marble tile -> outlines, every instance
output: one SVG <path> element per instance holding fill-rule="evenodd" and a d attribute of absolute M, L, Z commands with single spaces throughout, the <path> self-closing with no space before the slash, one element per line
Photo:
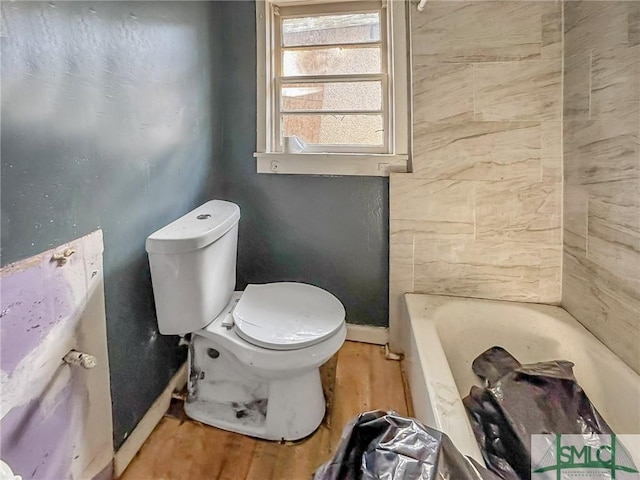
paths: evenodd
<path fill-rule="evenodd" d="M 550 121 L 541 123 L 541 181 L 562 182 L 563 169 L 562 156 L 562 122 Z"/>
<path fill-rule="evenodd" d="M 601 237 L 620 244 L 635 248 L 640 244 L 640 191 L 629 192 L 628 202 L 613 202 L 609 199 L 601 199 L 591 195 L 588 201 L 588 233 L 591 235 L 597 235 Z"/>
<path fill-rule="evenodd" d="M 616 278 L 588 260 L 574 255 L 565 249 L 563 263 L 562 306 L 636 371 L 640 373 L 640 323 L 638 319 L 638 305 L 640 305 L 640 290 L 624 285 Z"/>
<path fill-rule="evenodd" d="M 556 158 L 562 156 L 562 121 L 548 121 L 541 124 L 541 157 L 546 158 Z"/>
<path fill-rule="evenodd" d="M 391 234 L 389 243 L 390 267 L 390 288 L 404 293 L 413 291 L 414 237 L 412 234 Z"/>
<path fill-rule="evenodd" d="M 578 185 L 565 184 L 563 196 L 563 240 L 566 247 L 576 249 L 583 253 L 586 253 L 587 232 L 588 204 L 588 191 L 584 186 Z"/>
<path fill-rule="evenodd" d="M 564 121 L 564 174 L 565 182 L 573 184 L 587 184 L 616 181 L 636 178 L 640 169 L 639 156 L 638 133 L 633 131 L 636 127 L 623 119 L 612 119 L 608 121 L 590 121 L 568 120 Z M 623 133 L 626 129 L 630 133 Z"/>
<path fill-rule="evenodd" d="M 564 11 L 565 55 L 571 55 L 578 51 L 587 51 L 591 49 L 605 49 L 628 45 L 628 21 L 629 5 L 634 2 L 618 1 L 607 1 L 603 2 L 593 1 L 580 2 L 570 1 L 565 3 Z"/>
<path fill-rule="evenodd" d="M 541 49 L 541 55 L 543 59 L 558 58 L 562 58 L 562 2 L 557 0 L 544 2 L 539 8 L 542 8 L 541 15 L 541 23 L 542 29 L 541 38 L 542 42 Z"/>
<path fill-rule="evenodd" d="M 554 304 L 560 304 L 561 300 L 561 295 L 562 257 L 563 247 L 559 245 L 557 246 L 543 247 L 540 251 L 539 286 L 539 295 L 537 301 L 541 303 Z"/>
<path fill-rule="evenodd" d="M 541 169 L 541 142 L 542 136 L 540 124 L 535 122 L 469 122 L 462 124 L 436 123 L 423 123 L 414 126 L 414 145 L 413 168 L 415 175 L 426 178 L 472 180 L 494 180 L 520 178 L 539 180 Z"/>
<path fill-rule="evenodd" d="M 601 267 L 588 259 L 583 255 L 570 251 L 565 250 L 563 256 L 563 263 L 567 262 L 563 269 L 564 273 L 582 280 L 586 288 L 596 292 L 607 292 L 618 300 L 621 304 L 625 305 L 629 308 L 635 308 L 637 313 L 637 306 L 640 301 L 640 290 L 637 281 L 624 279 L 620 277 L 615 273 Z M 640 322 L 638 322 L 638 327 L 640 330 Z"/>
<path fill-rule="evenodd" d="M 588 120 L 590 113 L 590 94 L 591 84 L 590 80 L 591 72 L 591 51 L 577 53 L 571 56 L 565 55 L 563 89 L 564 119 Z"/>
<path fill-rule="evenodd" d="M 619 244 L 603 238 L 597 235 L 593 235 L 589 234 L 587 242 L 587 258 L 601 267 L 616 273 L 619 277 L 637 282 L 640 289 L 640 246 L 638 241 L 634 242 L 636 244 L 635 248 L 623 244 Z"/>
<path fill-rule="evenodd" d="M 412 234 L 392 234 L 390 237 L 389 251 L 390 259 L 389 284 L 389 308 L 390 324 L 397 321 L 401 318 L 403 294 L 414 290 L 413 283 L 413 270 L 414 266 L 413 249 L 414 239 Z"/>
<path fill-rule="evenodd" d="M 542 47 L 542 20 L 543 2 L 525 2 L 495 1 L 490 2 L 442 1 L 429 0 L 422 14 L 411 8 L 412 36 L 412 49 L 414 61 L 425 63 L 433 61 L 458 63 L 463 62 L 483 62 L 506 61 L 540 58 Z"/>
<path fill-rule="evenodd" d="M 592 59 L 591 82 L 591 97 L 590 118 L 606 121 L 610 118 L 617 119 L 627 119 L 628 124 L 635 123 L 636 132 L 640 121 L 640 47 L 630 48 L 625 47 L 594 51 Z"/>
<path fill-rule="evenodd" d="M 629 7 L 628 16 L 628 46 L 632 46 L 631 47 L 640 45 L 640 2 L 635 1 L 629 2 L 628 9 Z"/>
<path fill-rule="evenodd" d="M 414 122 L 447 121 L 473 121 L 474 110 L 473 87 L 473 66 L 469 64 L 429 64 L 427 65 L 414 65 L 413 74 L 413 88 Z"/>
<path fill-rule="evenodd" d="M 514 180 L 497 182 L 478 182 L 476 197 L 476 238 L 498 242 L 506 241 L 528 243 L 539 242 L 549 245 L 560 245 L 561 233 L 561 202 L 562 188 L 561 184 L 554 182 L 545 182 L 533 183 Z"/>
<path fill-rule="evenodd" d="M 526 120 L 530 121 L 555 120 L 559 121 L 561 117 L 561 59 L 520 62 L 508 62 L 474 65 L 475 119 L 487 121 L 511 121 Z"/>
<path fill-rule="evenodd" d="M 634 175 L 627 178 L 616 181 L 606 182 L 596 182 L 584 185 L 584 188 L 589 192 L 589 196 L 601 201 L 617 205 L 640 207 L 640 195 L 637 193 L 640 192 L 640 170 L 637 175 Z"/>
<path fill-rule="evenodd" d="M 509 300 L 528 301 L 537 301 L 539 297 L 539 283 L 540 249 L 531 244 L 515 244 L 468 240 L 417 240 L 415 248 L 415 275 L 414 284 L 416 292 Z"/>
<path fill-rule="evenodd" d="M 640 283 L 640 209 L 639 205 L 617 204 L 590 198 L 588 206 L 587 258 L 623 278 Z"/>
<path fill-rule="evenodd" d="M 418 235 L 436 238 L 472 237 L 474 232 L 474 220 L 475 186 L 474 182 L 445 180 L 432 180 L 407 176 L 396 176 L 391 179 L 390 190 L 390 230 L 392 235 L 401 233 Z"/>

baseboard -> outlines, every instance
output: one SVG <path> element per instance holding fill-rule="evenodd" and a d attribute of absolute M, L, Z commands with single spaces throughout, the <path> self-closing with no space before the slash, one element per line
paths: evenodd
<path fill-rule="evenodd" d="M 181 389 L 186 384 L 187 376 L 187 362 L 185 362 L 172 378 L 165 389 L 152 405 L 116 453 L 114 457 L 114 478 L 118 478 L 124 471 L 142 446 L 168 409 L 170 404 L 173 392 L 177 389 Z"/>
<path fill-rule="evenodd" d="M 347 323 L 347 340 L 378 345 L 387 345 L 389 336 L 388 328 L 354 324 Z"/>

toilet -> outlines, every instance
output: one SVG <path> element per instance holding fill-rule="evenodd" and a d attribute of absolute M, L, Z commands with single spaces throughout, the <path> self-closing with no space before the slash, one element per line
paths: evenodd
<path fill-rule="evenodd" d="M 146 241 L 160 334 L 190 335 L 188 393 L 185 409 L 187 415 L 196 420 L 219 428 L 269 440 L 296 440 L 312 434 L 324 418 L 325 404 L 319 368 L 339 350 L 346 338 L 345 310 L 340 301 L 329 292 L 309 284 L 288 282 L 248 285 L 243 292 L 235 292 L 239 207 L 230 202 L 213 199 L 149 236 Z"/>

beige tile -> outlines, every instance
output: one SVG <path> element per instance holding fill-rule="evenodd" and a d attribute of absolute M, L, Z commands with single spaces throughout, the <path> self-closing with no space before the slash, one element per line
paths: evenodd
<path fill-rule="evenodd" d="M 640 2 L 635 1 L 633 2 L 629 2 L 628 7 L 629 8 L 628 15 L 628 46 L 636 46 L 640 45 Z"/>
<path fill-rule="evenodd" d="M 541 160 L 541 180 L 545 182 L 555 182 L 562 183 L 562 176 L 563 172 L 562 157 L 543 157 Z"/>
<path fill-rule="evenodd" d="M 564 232 L 563 239 L 565 246 L 576 249 L 582 252 L 586 252 L 587 230 L 588 204 L 588 191 L 584 186 L 578 185 L 565 184 L 563 196 L 563 226 Z"/>
<path fill-rule="evenodd" d="M 541 156 L 544 158 L 556 158 L 562 156 L 562 121 L 546 121 L 541 124 Z"/>
<path fill-rule="evenodd" d="M 542 59 L 558 58 L 562 58 L 562 1 L 552 1 L 545 2 L 540 6 L 542 9 L 541 15 L 542 29 Z"/>
<path fill-rule="evenodd" d="M 540 253 L 539 286 L 539 296 L 537 300 L 542 303 L 553 304 L 560 304 L 561 300 L 561 285 L 562 263 L 562 246 L 557 246 L 553 247 L 547 247 L 541 248 Z"/>
<path fill-rule="evenodd" d="M 410 234 L 393 234 L 390 236 L 389 247 L 390 269 L 390 288 L 403 293 L 413 291 L 413 272 L 414 258 L 413 254 L 414 244 L 414 236 Z"/>
<path fill-rule="evenodd" d="M 495 121 L 505 121 L 532 120 L 536 121 L 561 119 L 561 59 L 519 62 L 508 62 L 474 65 L 474 74 L 475 116 L 476 120 Z"/>
<path fill-rule="evenodd" d="M 474 221 L 475 183 L 466 181 L 434 180 L 406 177 L 393 177 L 390 186 L 390 228 L 391 234 L 408 233 L 438 238 L 465 237 L 473 237 L 474 227 Z"/>
<path fill-rule="evenodd" d="M 562 122 L 549 121 L 541 124 L 541 181 L 562 182 L 562 172 L 563 168 L 562 161 Z"/>
<path fill-rule="evenodd" d="M 470 122 L 462 124 L 426 123 L 414 126 L 414 146 L 413 169 L 416 176 L 437 179 L 482 180 L 494 180 L 520 178 L 539 180 L 541 169 L 541 131 L 539 122 Z"/>
<path fill-rule="evenodd" d="M 565 251 L 563 262 L 563 282 L 562 305 L 599 339 L 636 371 L 640 373 L 640 323 L 638 319 L 638 305 L 640 305 L 640 290 L 620 281 L 590 261 Z"/>
<path fill-rule="evenodd" d="M 550 245 L 560 245 L 561 233 L 561 199 L 562 189 L 561 184 L 553 182 L 544 182 L 534 183 L 518 181 L 503 181 L 501 182 L 478 182 L 477 186 L 476 223 L 476 238 L 498 242 L 505 241 L 528 243 L 539 242 Z"/>
<path fill-rule="evenodd" d="M 638 175 L 634 175 L 622 180 L 607 182 L 596 182 L 584 185 L 588 192 L 590 197 L 609 203 L 617 205 L 640 206 L 640 195 L 637 193 L 640 192 L 640 171 Z"/>
<path fill-rule="evenodd" d="M 588 233 L 624 245 L 635 248 L 640 240 L 640 190 L 638 191 L 628 192 L 627 201 L 619 202 L 610 198 L 604 199 L 600 199 L 591 194 L 589 199 L 588 214 Z M 617 198 L 625 198 L 621 193 Z"/>
<path fill-rule="evenodd" d="M 639 160 L 638 132 L 633 132 L 634 125 L 630 125 L 628 119 L 612 119 L 605 121 L 590 121 L 568 120 L 564 121 L 564 174 L 565 182 L 573 184 L 591 184 L 601 182 L 610 182 L 636 178 L 640 167 Z"/>
<path fill-rule="evenodd" d="M 637 282 L 640 289 L 640 248 L 640 242 L 635 241 L 635 248 L 622 244 L 618 244 L 609 240 L 596 235 L 589 234 L 587 241 L 587 258 L 596 264 L 613 272 L 622 278 Z"/>
<path fill-rule="evenodd" d="M 413 272 L 414 264 L 413 251 L 414 237 L 410 234 L 392 234 L 390 237 L 389 255 L 390 261 L 389 284 L 389 309 L 390 323 L 401 320 L 404 293 L 413 291 Z"/>
<path fill-rule="evenodd" d="M 564 13 L 565 55 L 572 55 L 577 51 L 587 51 L 591 49 L 604 49 L 628 45 L 628 21 L 629 5 L 635 2 L 617 1 L 607 1 L 603 2 L 593 1 L 574 2 L 565 2 Z"/>
<path fill-rule="evenodd" d="M 424 12 L 418 13 L 415 8 L 411 8 L 412 36 L 412 46 L 414 61 L 425 63 L 432 61 L 447 62 L 479 62 L 528 59 L 540 57 L 542 46 L 542 27 L 541 15 L 544 8 L 541 2 L 466 2 L 436 1 L 430 0 L 426 5 Z"/>
<path fill-rule="evenodd" d="M 483 241 L 463 240 L 417 240 L 415 250 L 415 275 L 414 286 L 416 292 L 509 300 L 534 301 L 539 300 L 539 283 L 540 249 L 531 244 L 496 243 Z"/>
<path fill-rule="evenodd" d="M 450 121 L 473 121 L 473 66 L 469 64 L 429 64 L 414 66 L 413 73 L 413 97 L 414 109 L 413 116 L 416 123 L 445 120 Z"/>
<path fill-rule="evenodd" d="M 633 130 L 637 132 L 640 119 L 640 47 L 630 48 L 624 46 L 611 49 L 594 51 L 592 58 L 591 85 L 591 99 L 590 118 L 606 121 L 610 118 L 615 119 L 625 119 L 625 123 L 636 126 Z"/>
<path fill-rule="evenodd" d="M 591 61 L 591 50 L 576 53 L 573 55 L 565 55 L 564 65 L 563 92 L 564 114 L 564 119 L 581 120 L 588 120 L 590 115 Z"/>
<path fill-rule="evenodd" d="M 631 204 L 617 204 L 593 198 L 589 198 L 588 219 L 587 258 L 623 278 L 640 283 L 640 206 Z M 636 192 L 637 197 L 640 192 Z"/>

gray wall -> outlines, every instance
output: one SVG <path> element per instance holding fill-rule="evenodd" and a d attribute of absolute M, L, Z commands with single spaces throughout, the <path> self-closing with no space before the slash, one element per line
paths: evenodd
<path fill-rule="evenodd" d="M 357 177 L 326 177 L 256 174 L 255 160 L 252 155 L 256 148 L 256 83 L 255 6 L 252 1 L 221 2 L 224 77 L 221 91 L 223 128 L 224 192 L 228 199 L 239 204 L 242 212 L 239 235 L 238 288 L 244 288 L 246 284 L 287 280 L 309 282 L 333 292 L 345 304 L 348 322 L 386 326 L 388 319 L 388 180 L 383 178 Z"/>
<path fill-rule="evenodd" d="M 147 235 L 217 193 L 220 169 L 217 82 L 219 60 L 216 6 L 205 2 L 54 2 L 48 3 L 2 2 L 2 87 L 1 250 L 3 266 L 84 235 L 99 227 L 104 230 L 106 307 L 114 419 L 114 441 L 117 448 L 162 390 L 186 356 L 177 346 L 177 337 L 158 336 L 147 259 L 143 244 Z"/>
<path fill-rule="evenodd" d="M 209 198 L 225 198 L 238 203 L 242 209 L 238 266 L 238 289 L 252 283 L 287 280 L 305 281 L 326 288 L 344 301 L 349 322 L 382 325 L 387 324 L 388 228 L 388 182 L 382 178 L 285 176 L 255 174 L 255 8 L 253 2 L 100 2 L 2 3 L 2 84 L 1 257 L 3 266 L 102 228 L 104 232 L 107 320 L 116 448 L 120 446 L 185 358 L 174 337 L 158 336 L 144 240 L 150 233 Z"/>

